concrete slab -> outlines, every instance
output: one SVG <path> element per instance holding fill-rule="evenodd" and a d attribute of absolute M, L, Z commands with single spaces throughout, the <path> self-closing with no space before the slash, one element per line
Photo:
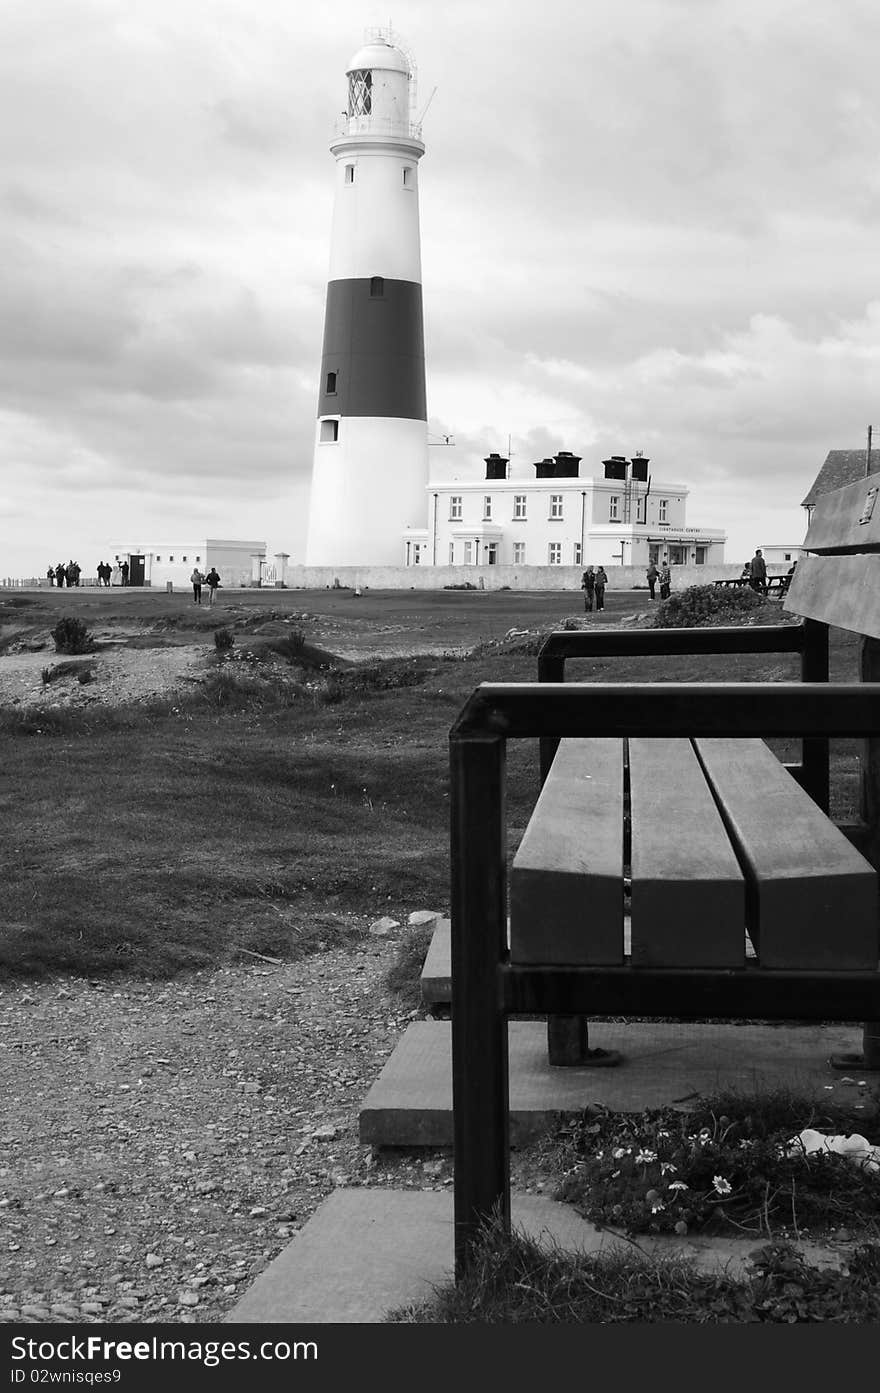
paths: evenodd
<path fill-rule="evenodd" d="M 450 945 L 451 923 L 450 918 L 439 918 L 435 927 L 421 973 L 420 982 L 421 999 L 426 1006 L 447 1005 L 451 1002 L 451 949 Z"/>
<path fill-rule="evenodd" d="M 451 1280 L 453 1269 L 453 1198 L 449 1191 L 409 1191 L 368 1187 L 339 1189 L 328 1197 L 300 1232 L 225 1316 L 226 1323 L 380 1323 L 388 1311 L 428 1298 L 434 1288 Z M 655 1258 L 688 1257 L 703 1271 L 723 1269 L 735 1276 L 743 1273 L 748 1254 L 761 1244 L 756 1240 L 683 1238 L 629 1240 L 608 1230 L 597 1230 L 568 1207 L 545 1197 L 515 1194 L 511 1198 L 512 1226 L 546 1247 L 587 1254 L 622 1250 Z M 810 1263 L 840 1267 L 842 1250 L 802 1242 L 801 1248 Z"/>
<path fill-rule="evenodd" d="M 546 1022 L 513 1020 L 509 1026 L 509 1056 L 511 1143 L 522 1143 L 555 1125 L 560 1113 L 579 1111 L 593 1103 L 620 1111 L 636 1111 L 671 1104 L 681 1104 L 724 1087 L 746 1091 L 787 1086 L 818 1097 L 847 1103 L 860 1100 L 856 1083 L 848 1084 L 827 1064 L 830 1054 L 856 1052 L 862 1047 L 859 1026 L 769 1026 L 679 1023 L 590 1023 L 590 1045 L 621 1052 L 624 1061 L 615 1068 L 551 1067 L 547 1061 Z M 417 1021 L 407 1028 L 360 1109 L 360 1141 L 377 1146 L 452 1146 L 451 1027 L 449 1021 Z"/>

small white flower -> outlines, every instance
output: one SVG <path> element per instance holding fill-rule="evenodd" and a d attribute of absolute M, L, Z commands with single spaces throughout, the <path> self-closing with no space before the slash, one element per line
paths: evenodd
<path fill-rule="evenodd" d="M 748 1149 L 754 1145 L 754 1141 L 751 1139 L 743 1139 L 738 1142 L 739 1149 Z"/>
<path fill-rule="evenodd" d="M 663 1130 L 658 1130 L 657 1137 L 661 1139 L 668 1139 L 670 1135 L 669 1131 Z"/>
<path fill-rule="evenodd" d="M 638 1153 L 635 1159 L 637 1164 L 648 1164 L 657 1160 L 657 1153 L 648 1149 L 641 1149 Z"/>
<path fill-rule="evenodd" d="M 618 1147 L 613 1150 L 612 1154 L 613 1160 L 618 1160 L 623 1159 L 624 1155 L 629 1154 L 622 1147 Z"/>
<path fill-rule="evenodd" d="M 674 1163 L 668 1162 L 661 1162 L 660 1166 L 661 1176 L 670 1173 L 675 1173 L 677 1169 Z"/>
<path fill-rule="evenodd" d="M 713 1177 L 713 1187 L 716 1193 L 720 1196 L 724 1196 L 730 1194 L 732 1190 L 730 1183 L 723 1177 L 718 1175 Z"/>
<path fill-rule="evenodd" d="M 651 1203 L 651 1213 L 654 1214 L 665 1209 L 665 1205 L 662 1200 L 658 1198 Z"/>
<path fill-rule="evenodd" d="M 604 1157 L 604 1151 L 600 1150 L 595 1153 L 595 1160 L 602 1160 Z"/>
<path fill-rule="evenodd" d="M 672 1192 L 681 1192 L 686 1191 L 690 1188 L 687 1184 L 681 1181 L 674 1181 L 669 1184 L 668 1189 Z"/>

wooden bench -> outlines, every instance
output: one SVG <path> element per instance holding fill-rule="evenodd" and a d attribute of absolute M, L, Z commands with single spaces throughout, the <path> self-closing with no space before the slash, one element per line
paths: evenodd
<path fill-rule="evenodd" d="M 452 814 L 452 1024 L 457 1274 L 467 1267 L 481 1222 L 496 1209 L 509 1222 L 507 1023 L 509 1016 L 539 1015 L 571 1021 L 593 1016 L 866 1021 L 861 1069 L 880 1067 L 877 878 L 880 787 L 880 641 L 880 508 L 872 515 L 877 490 L 866 481 L 820 499 L 785 607 L 804 622 L 764 639 L 760 630 L 671 630 L 606 632 L 611 651 L 700 652 L 773 651 L 773 643 L 801 653 L 802 682 L 604 684 L 551 681 L 482 685 L 471 695 L 451 732 Z M 544 785 L 508 877 L 504 794 L 507 741 L 540 737 Z M 828 818 L 828 737 L 863 740 L 863 821 L 844 835 Z M 829 623 L 862 634 L 861 683 L 828 682 L 826 628 Z M 787 770 L 763 742 L 772 737 L 803 739 L 801 763 Z M 583 656 L 583 638 L 557 634 L 543 674 L 567 656 Z M 631 940 L 624 939 L 626 893 L 631 903 Z"/>

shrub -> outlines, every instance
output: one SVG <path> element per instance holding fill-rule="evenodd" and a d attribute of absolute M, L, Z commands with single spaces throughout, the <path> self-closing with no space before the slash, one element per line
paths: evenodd
<path fill-rule="evenodd" d="M 662 602 L 653 619 L 653 627 L 694 627 L 732 624 L 746 622 L 771 612 L 774 619 L 779 616 L 762 596 L 747 587 L 736 589 L 707 585 L 690 587 Z"/>
<path fill-rule="evenodd" d="M 305 633 L 301 628 L 291 629 L 287 635 L 273 640 L 268 645 L 270 651 L 292 663 L 301 658 L 305 645 Z"/>
<path fill-rule="evenodd" d="M 234 642 L 234 634 L 226 627 L 214 631 L 214 641 L 216 650 L 221 653 L 226 652 L 232 649 Z"/>
<path fill-rule="evenodd" d="M 55 644 L 56 652 L 68 654 L 81 654 L 90 652 L 94 649 L 95 643 L 84 622 L 80 619 L 68 616 L 61 619 L 51 631 L 51 636 Z"/>

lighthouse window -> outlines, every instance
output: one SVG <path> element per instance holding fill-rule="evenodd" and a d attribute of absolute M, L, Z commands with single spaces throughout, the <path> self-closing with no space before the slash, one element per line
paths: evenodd
<path fill-rule="evenodd" d="M 326 394 L 335 394 L 337 390 L 337 374 L 334 370 L 327 373 L 326 384 Z"/>
<path fill-rule="evenodd" d="M 376 276 L 371 278 L 370 283 L 370 296 L 374 298 L 384 297 L 384 278 Z"/>
<path fill-rule="evenodd" d="M 409 167 L 404 167 L 403 172 L 403 183 L 405 187 L 410 187 L 412 184 L 412 176 L 413 170 Z"/>
<path fill-rule="evenodd" d="M 372 76 L 371 70 L 356 70 L 349 73 L 349 116 L 362 116 L 371 114 L 371 98 Z"/>
<path fill-rule="evenodd" d="M 338 441 L 338 432 L 339 424 L 338 420 L 332 419 L 325 419 L 320 422 L 320 441 L 323 443 L 332 443 Z"/>
<path fill-rule="evenodd" d="M 355 166 L 350 164 L 345 166 L 345 183 L 350 185 L 354 183 L 355 177 Z"/>

